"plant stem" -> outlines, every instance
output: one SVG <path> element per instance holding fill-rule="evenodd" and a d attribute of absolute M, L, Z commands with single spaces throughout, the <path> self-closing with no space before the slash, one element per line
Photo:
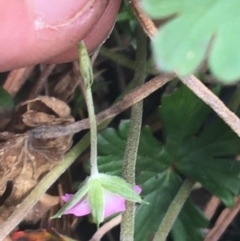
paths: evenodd
<path fill-rule="evenodd" d="M 115 52 L 104 47 L 101 47 L 100 51 L 100 55 L 104 56 L 104 57 L 113 61 L 118 64 L 123 66 L 127 68 L 135 70 L 136 68 L 136 63 L 133 61 L 127 58 L 122 55 Z M 151 65 L 147 65 L 145 69 L 148 74 L 153 74 L 153 75 L 158 73 Z"/>
<path fill-rule="evenodd" d="M 88 110 L 90 127 L 90 149 L 91 147 L 90 155 L 91 173 L 91 175 L 95 175 L 98 174 L 97 157 L 97 128 L 93 101 L 91 87 L 87 87 L 89 88 L 86 88 L 86 101 Z"/>
<path fill-rule="evenodd" d="M 96 119 L 92 94 L 91 86 L 93 82 L 94 77 L 93 75 L 92 64 L 90 59 L 85 45 L 83 41 L 81 41 L 78 46 L 79 58 L 80 63 L 79 65 L 83 79 L 83 84 L 84 88 L 83 89 L 85 96 L 89 118 L 90 130 L 90 157 L 91 171 L 90 176 L 96 175 L 100 172 L 98 171 L 97 158 L 97 128 Z"/>
<path fill-rule="evenodd" d="M 125 151 L 123 167 L 123 176 L 126 181 L 134 185 L 135 183 L 135 168 L 137 156 L 139 142 L 141 129 L 142 119 L 142 112 L 143 102 L 141 101 L 136 104 L 132 106 L 128 137 Z M 136 87 L 140 86 L 144 84 L 145 77 L 146 55 L 147 44 L 146 37 L 141 28 L 139 28 L 138 31 L 136 61 L 136 68 L 134 77 L 133 81 Z M 126 213 L 124 211 L 121 226 L 121 235 L 120 241 L 130 241 L 134 240 L 134 227 L 135 207 L 135 203 L 127 201 L 126 204 Z"/>
<path fill-rule="evenodd" d="M 195 183 L 195 181 L 188 179 L 186 179 L 183 183 L 175 197 L 169 207 L 157 231 L 153 240 L 154 241 L 165 241 L 173 225 L 190 193 Z"/>
<path fill-rule="evenodd" d="M 0 227 L 0 241 L 1 241 L 18 225 L 46 191 L 75 160 L 89 145 L 90 140 L 90 136 L 89 131 L 69 152 L 62 161 L 61 163 L 56 166 L 46 175 L 23 201 L 21 204 L 19 204 L 12 214 Z M 146 98 L 150 94 L 173 78 L 175 77 L 171 75 L 165 75 L 154 78 L 152 83 L 146 83 L 146 89 L 140 89 L 145 95 L 140 97 L 141 99 Z M 99 119 L 99 123 L 98 130 L 105 128 L 111 121 L 115 115 L 119 113 L 119 111 L 112 113 L 106 113 Z M 130 82 L 126 89 L 124 93 L 119 96 L 116 101 L 120 101 L 115 105 L 122 111 L 127 108 L 121 108 L 117 105 L 122 102 L 121 100 L 125 94 L 131 98 L 125 99 L 128 104 L 133 98 L 136 99 L 141 94 L 131 95 L 127 95 L 132 89 L 132 82 Z M 50 136 L 45 134 L 51 133 L 50 134 L 55 137 L 62 136 L 67 134 L 65 133 L 61 135 L 53 135 L 57 132 L 52 132 L 44 127 L 42 131 L 43 135 L 41 133 L 41 129 L 42 128 L 38 129 L 36 137 L 34 135 L 31 137 L 39 139 L 50 138 Z M 74 132 L 68 132 L 68 134 L 74 133 L 78 132 L 84 129 L 87 129 L 88 127 L 84 128 Z M 60 126 L 61 131 L 65 126 Z M 123 101 L 125 104 L 125 100 Z"/>

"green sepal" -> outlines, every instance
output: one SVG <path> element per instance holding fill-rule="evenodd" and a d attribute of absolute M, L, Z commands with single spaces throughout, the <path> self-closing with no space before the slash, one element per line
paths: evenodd
<path fill-rule="evenodd" d="M 103 188 L 112 193 L 120 196 L 124 198 L 129 201 L 140 203 L 146 203 L 146 202 L 142 200 L 140 196 L 134 191 L 132 186 L 123 179 L 119 177 L 105 174 L 99 174 L 101 176 L 99 179 Z"/>
<path fill-rule="evenodd" d="M 88 181 L 89 179 L 87 178 L 80 189 L 75 193 L 71 200 L 64 205 L 56 214 L 51 217 L 51 219 L 58 218 L 59 218 L 63 215 L 65 211 L 71 208 L 77 204 L 88 192 L 89 188 Z"/>
<path fill-rule="evenodd" d="M 88 196 L 89 204 L 90 206 L 93 219 L 93 220 L 97 225 L 98 229 L 99 228 L 99 224 L 103 222 L 104 218 L 104 198 L 103 189 L 100 182 L 99 182 L 98 178 L 93 178 L 89 180 L 89 187 Z"/>

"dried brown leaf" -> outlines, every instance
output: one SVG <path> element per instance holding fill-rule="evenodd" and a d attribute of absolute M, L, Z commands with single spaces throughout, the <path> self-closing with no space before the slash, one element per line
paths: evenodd
<path fill-rule="evenodd" d="M 65 117 L 69 117 L 71 111 L 69 107 L 64 102 L 53 97 L 43 96 L 39 96 L 41 97 L 35 98 L 45 104 L 48 108 L 52 109 L 58 116 L 62 118 Z"/>
<path fill-rule="evenodd" d="M 37 112 L 33 110 L 31 110 L 22 115 L 23 122 L 28 126 L 32 127 L 36 127 L 42 125 L 49 125 L 50 122 L 53 126 L 66 124 L 72 122 L 72 117 L 67 117 L 57 118 L 53 115 L 46 114 L 42 112 Z"/>
<path fill-rule="evenodd" d="M 77 86 L 78 86 L 80 81 L 78 76 L 71 70 L 70 71 L 61 76 L 61 78 L 56 79 L 51 83 L 49 88 L 50 94 L 55 96 L 63 101 L 67 102 L 71 101 L 74 95 L 75 90 Z"/>
<path fill-rule="evenodd" d="M 6 190 L 7 183 L 12 180 L 13 184 L 12 190 L 0 208 L 0 223 L 2 223 L 11 213 L 14 209 L 33 188 L 46 173 L 58 163 L 62 160 L 64 153 L 70 148 L 72 140 L 72 136 L 67 136 L 49 139 L 34 139 L 30 133 L 30 130 L 34 127 L 44 125 L 49 126 L 53 126 L 72 123 L 73 119 L 70 115 L 70 108 L 63 102 L 54 98 L 42 96 L 33 100 L 22 103 L 17 107 L 16 115 L 10 126 L 11 132 L 6 132 L 0 133 L 0 195 L 3 195 Z"/>

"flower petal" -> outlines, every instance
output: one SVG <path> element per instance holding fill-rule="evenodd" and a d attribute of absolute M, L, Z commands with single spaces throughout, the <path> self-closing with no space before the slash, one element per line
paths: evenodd
<path fill-rule="evenodd" d="M 67 194 L 66 192 L 66 194 L 62 196 L 62 200 L 65 202 L 69 202 L 73 196 L 73 194 Z"/>
<path fill-rule="evenodd" d="M 138 194 L 140 194 L 142 190 L 140 186 L 136 185 L 133 187 L 133 190 Z"/>
<path fill-rule="evenodd" d="M 126 207 L 125 199 L 122 197 L 111 193 L 105 190 L 104 192 L 105 206 L 104 214 L 104 218 L 111 216 L 112 214 L 125 211 Z M 141 192 L 141 188 L 137 185 L 133 187 L 134 191 L 139 194 Z"/>
<path fill-rule="evenodd" d="M 124 198 L 117 195 L 111 193 L 105 190 L 104 191 L 104 199 L 105 205 L 104 214 L 104 218 L 111 216 L 112 214 L 125 211 L 126 207 L 125 206 L 125 200 Z"/>
<path fill-rule="evenodd" d="M 88 201 L 86 196 L 84 196 L 78 203 L 71 208 L 65 211 L 64 214 L 74 214 L 76 216 L 83 216 L 87 215 L 91 213 L 90 206 L 89 207 Z M 64 194 L 66 195 L 62 196 L 63 201 L 66 202 L 70 201 L 73 196 L 73 194 Z"/>

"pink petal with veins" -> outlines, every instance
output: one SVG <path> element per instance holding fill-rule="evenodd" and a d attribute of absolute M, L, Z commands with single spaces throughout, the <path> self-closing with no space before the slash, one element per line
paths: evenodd
<path fill-rule="evenodd" d="M 122 197 L 111 193 L 107 191 L 104 191 L 105 203 L 104 218 L 108 217 L 115 213 L 122 212 L 126 210 L 126 200 Z M 137 185 L 133 187 L 134 191 L 139 194 L 141 193 L 141 188 Z"/>
<path fill-rule="evenodd" d="M 104 203 L 105 207 L 104 212 L 104 218 L 111 216 L 112 214 L 125 211 L 126 207 L 125 203 L 125 199 L 122 197 L 111 193 L 105 190 L 104 191 Z M 65 211 L 64 214 L 73 214 L 76 216 L 83 216 L 87 215 L 91 213 L 91 210 L 87 199 L 87 195 L 86 195 L 74 206 L 71 208 Z M 64 202 L 69 202 L 73 196 L 73 194 L 65 194 L 62 198 Z M 138 186 L 134 186 L 133 188 L 135 192 L 139 194 L 141 192 L 141 188 Z"/>
<path fill-rule="evenodd" d="M 74 214 L 76 216 L 84 216 L 90 214 L 91 212 L 87 199 L 87 198 L 85 195 L 77 204 L 71 208 L 65 211 L 64 214 Z M 69 202 L 73 196 L 73 194 L 64 194 L 66 195 L 62 196 L 62 200 L 65 202 Z"/>
<path fill-rule="evenodd" d="M 112 214 L 125 211 L 126 207 L 125 203 L 125 199 L 123 197 L 116 195 L 113 194 L 107 191 L 104 191 L 104 199 L 105 207 L 104 214 L 104 218 L 111 216 Z"/>

